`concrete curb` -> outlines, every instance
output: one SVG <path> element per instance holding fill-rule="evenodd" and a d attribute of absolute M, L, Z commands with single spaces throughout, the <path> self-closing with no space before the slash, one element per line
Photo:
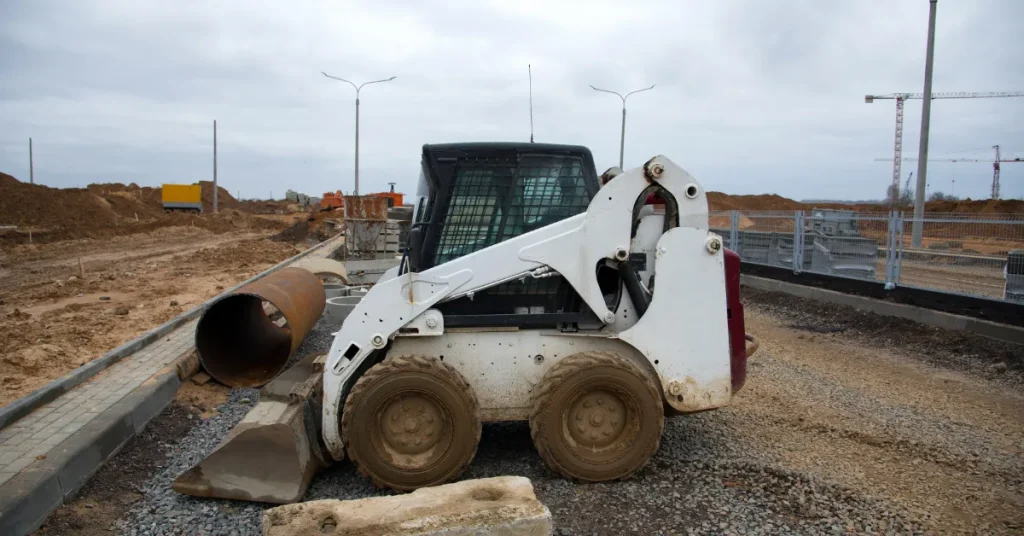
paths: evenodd
<path fill-rule="evenodd" d="M 945 329 L 966 331 L 994 339 L 1024 345 L 1024 328 L 938 311 L 921 307 L 895 303 L 772 279 L 741 274 L 741 284 L 759 290 L 785 293 L 794 296 L 847 306 L 881 315 L 897 317 L 932 326 Z"/>
<path fill-rule="evenodd" d="M 146 426 L 149 421 L 162 412 L 174 397 L 181 382 L 175 369 L 165 368 L 99 415 L 80 430 L 52 450 L 45 459 L 39 460 L 23 470 L 0 488 L 0 535 L 24 535 L 38 529 L 55 509 L 71 498 L 100 467 Z"/>
<path fill-rule="evenodd" d="M 151 330 L 86 364 L 0 409 L 0 430 L 42 406 L 54 400 L 64 393 L 91 378 L 103 370 L 158 340 L 163 336 L 184 324 L 198 317 L 215 301 L 243 286 L 281 269 L 297 261 L 333 241 L 328 239 L 268 269 L 206 301 L 192 309 Z"/>

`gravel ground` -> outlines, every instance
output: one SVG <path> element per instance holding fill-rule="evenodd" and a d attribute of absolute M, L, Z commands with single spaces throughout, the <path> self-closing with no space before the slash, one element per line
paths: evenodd
<path fill-rule="evenodd" d="M 627 481 L 601 484 L 576 484 L 553 476 L 535 453 L 526 423 L 485 424 L 478 454 L 463 479 L 513 474 L 531 478 L 540 499 L 552 510 L 558 534 L 899 534 L 928 533 L 1017 534 L 1024 530 L 1024 460 L 1024 401 L 1017 386 L 1020 348 L 940 333 L 909 323 L 893 325 L 890 320 L 783 296 L 747 292 L 747 330 L 760 334 L 763 346 L 751 363 L 746 387 L 727 409 L 667 420 L 662 446 L 646 469 Z M 262 505 L 187 497 L 171 491 L 170 481 L 210 452 L 258 399 L 256 390 L 236 390 L 215 416 L 196 424 L 141 491 L 144 495 L 119 526 L 123 534 L 259 534 Z M 315 478 L 306 499 L 357 498 L 381 494 L 358 475 L 349 463 L 338 464 Z M 330 342 L 329 328 L 319 324 L 299 350 L 299 356 L 326 350 Z M 904 329 L 904 336 L 885 332 Z"/>

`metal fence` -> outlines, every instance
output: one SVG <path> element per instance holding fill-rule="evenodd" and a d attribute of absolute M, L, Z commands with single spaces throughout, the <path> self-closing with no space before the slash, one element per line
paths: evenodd
<path fill-rule="evenodd" d="M 871 213 L 826 209 L 815 209 L 808 211 L 719 211 L 710 213 L 711 230 L 722 236 L 729 248 L 739 253 L 745 262 L 790 268 L 795 272 L 812 272 L 879 282 L 889 288 L 899 285 L 1024 303 L 1024 214 L 986 214 L 926 213 L 920 221 L 922 231 L 920 244 L 914 245 L 912 239 L 915 220 L 912 215 L 900 211 Z"/>

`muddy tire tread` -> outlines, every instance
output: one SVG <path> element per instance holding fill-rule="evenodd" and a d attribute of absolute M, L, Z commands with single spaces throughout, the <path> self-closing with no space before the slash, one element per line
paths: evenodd
<path fill-rule="evenodd" d="M 554 392 L 564 381 L 580 371 L 599 366 L 624 369 L 645 379 L 651 397 L 660 402 L 661 396 L 658 388 L 645 370 L 629 359 L 623 357 L 611 352 L 597 351 L 585 351 L 566 357 L 554 365 L 542 378 L 534 394 L 529 423 L 531 437 L 539 455 L 551 469 L 566 478 L 575 481 L 591 482 L 596 481 L 578 477 L 570 473 L 560 465 L 551 453 L 548 439 L 543 432 L 540 425 L 540 416 L 547 410 Z M 659 448 L 664 429 L 664 418 L 661 418 L 656 441 L 651 444 L 646 463 L 631 473 L 612 480 L 625 480 L 645 467 L 651 457 Z"/>
<path fill-rule="evenodd" d="M 471 463 L 477 451 L 481 435 L 479 403 L 474 391 L 468 382 L 459 371 L 437 358 L 415 355 L 402 355 L 404 356 L 389 357 L 367 370 L 356 382 L 345 401 L 342 416 L 342 441 L 346 448 L 346 453 L 360 474 L 371 481 L 379 489 L 392 489 L 403 492 L 412 490 L 401 488 L 396 488 L 378 479 L 359 458 L 358 452 L 351 448 L 349 433 L 355 403 L 377 379 L 397 373 L 408 371 L 425 372 L 440 378 L 450 381 L 466 395 L 470 402 L 470 412 L 477 423 L 472 453 L 454 474 L 461 475 Z"/>

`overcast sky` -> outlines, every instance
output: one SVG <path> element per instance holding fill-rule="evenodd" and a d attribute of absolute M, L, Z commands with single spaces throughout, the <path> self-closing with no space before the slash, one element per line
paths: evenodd
<path fill-rule="evenodd" d="M 625 91 L 656 84 L 656 89 L 629 98 L 625 159 L 628 168 L 663 153 L 695 175 L 708 189 L 736 193 L 775 193 L 795 198 L 881 198 L 891 179 L 891 165 L 873 159 L 892 156 L 895 101 L 864 102 L 865 93 L 922 92 L 928 4 L 927 0 L 750 0 L 617 2 L 556 0 L 307 2 L 299 1 L 0 0 L 0 170 L 28 181 L 28 137 L 33 137 L 37 182 L 60 187 L 115 181 L 154 185 L 211 178 L 212 119 L 218 119 L 219 183 L 244 197 L 281 197 L 287 188 L 313 193 L 353 187 L 354 90 L 320 75 L 321 70 L 356 82 L 398 76 L 393 82 L 365 87 L 361 96 L 361 191 L 382 191 L 393 180 L 403 192 L 414 193 L 422 143 L 529 139 L 527 64 L 532 64 L 536 141 L 590 146 L 600 170 L 617 163 L 621 104 L 615 96 L 592 91 L 587 84 Z M 1017 0 L 939 1 L 934 86 L 935 92 L 1024 90 L 1024 2 Z M 1024 99 L 935 100 L 932 108 L 931 157 L 991 157 L 993 144 L 1001 144 L 1005 156 L 1024 156 Z M 992 164 L 934 163 L 929 166 L 929 187 L 974 198 L 988 197 Z M 905 156 L 917 156 L 921 100 L 906 104 Z M 1003 197 L 1024 197 L 1024 165 L 1003 164 Z M 907 162 L 903 177 L 917 166 Z"/>

